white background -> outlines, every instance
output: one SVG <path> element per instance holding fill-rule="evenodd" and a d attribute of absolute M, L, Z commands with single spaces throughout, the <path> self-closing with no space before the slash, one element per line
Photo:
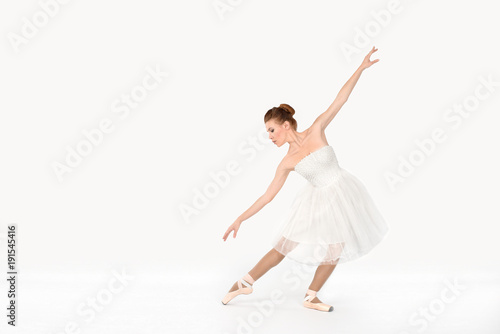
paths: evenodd
<path fill-rule="evenodd" d="M 19 329 L 28 332 L 60 333 L 71 319 L 83 319 L 74 307 L 106 286 L 114 271 L 126 270 L 137 278 L 90 322 L 80 321 L 82 333 L 152 331 L 245 333 L 238 325 L 238 315 L 246 320 L 254 308 L 243 307 L 270 295 L 267 291 L 284 285 L 279 275 L 295 265 L 286 260 L 256 283 L 254 295 L 241 297 L 225 307 L 219 302 L 234 282 L 252 268 L 271 247 L 271 239 L 296 192 L 306 181 L 293 172 L 276 198 L 260 212 L 243 223 L 236 238 L 221 239 L 227 227 L 265 191 L 288 147 L 276 148 L 266 137 L 263 118 L 267 110 L 283 102 L 295 108 L 300 133 L 327 107 L 373 45 L 379 49 L 371 58 L 381 60 L 363 73 L 350 98 L 325 132 L 342 166 L 363 181 L 391 228 L 388 238 L 362 259 L 339 266 L 322 290 L 323 301 L 337 305 L 333 315 L 303 309 L 300 303 L 314 272 L 293 293 L 285 289 L 290 314 L 279 304 L 275 313 L 250 329 L 255 333 L 305 329 L 337 329 L 356 334 L 378 327 L 384 333 L 422 333 L 407 319 L 438 296 L 446 277 L 469 282 L 463 294 L 424 329 L 426 333 L 467 333 L 480 329 L 482 333 L 498 333 L 500 304 L 498 168 L 500 85 L 498 4 L 493 1 L 399 1 L 396 13 L 381 17 L 392 1 L 86 1 L 61 2 L 45 23 L 41 11 L 47 0 L 0 3 L 1 42 L 0 195 L 0 241 L 2 265 L 5 269 L 7 224 L 18 224 Z M 64 164 L 69 150 L 87 139 L 81 132 L 98 128 L 103 119 L 111 119 L 114 126 L 81 162 L 58 180 L 53 163 Z M 437 127 L 446 135 L 403 181 L 391 187 L 386 174 L 396 173 L 402 160 L 419 153 L 416 141 L 428 140 Z M 167 75 L 122 119 L 116 111 L 116 102 L 141 85 L 149 67 Z M 196 191 L 204 191 L 214 182 L 210 174 L 224 171 L 233 160 L 240 168 L 197 212 L 187 216 L 182 211 L 194 205 Z M 445 121 L 450 109 L 473 99 L 482 78 L 490 78 L 497 86 L 479 88 L 486 96 L 460 123 Z M 359 324 L 360 310 L 370 302 L 384 315 L 373 315 Z M 38 28 L 19 45 L 12 41 L 26 32 L 26 20 L 37 23 Z M 343 291 L 350 307 L 343 309 L 337 291 Z M 7 306 L 7 285 L 2 281 L 2 304 Z M 414 278 L 418 286 L 402 284 L 400 277 Z M 360 31 L 369 31 L 365 45 L 360 45 Z M 226 3 L 232 10 L 216 10 L 215 3 Z M 379 301 L 399 297 L 381 310 Z M 375 285 L 375 273 L 390 274 Z M 348 45 L 358 49 L 348 56 L 343 50 Z M 7 328 L 4 310 L 1 327 Z"/>

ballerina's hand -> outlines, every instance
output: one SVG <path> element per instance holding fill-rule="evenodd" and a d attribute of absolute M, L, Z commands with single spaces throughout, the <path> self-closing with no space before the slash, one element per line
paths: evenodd
<path fill-rule="evenodd" d="M 241 222 L 239 221 L 235 221 L 232 225 L 231 224 L 225 233 L 223 237 L 223 238 L 225 242 L 227 238 L 231 231 L 235 231 L 233 233 L 233 238 L 235 238 L 237 234 L 237 232 L 241 224 Z"/>
<path fill-rule="evenodd" d="M 379 59 L 376 59 L 372 61 L 371 62 L 370 57 L 375 51 L 379 50 L 374 47 L 373 47 L 370 52 L 366 55 L 361 65 L 361 68 L 364 69 L 368 68 L 375 63 L 379 61 Z"/>

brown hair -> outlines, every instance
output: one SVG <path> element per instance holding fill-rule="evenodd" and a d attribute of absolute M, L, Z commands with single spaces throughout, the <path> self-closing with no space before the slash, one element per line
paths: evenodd
<path fill-rule="evenodd" d="M 286 104 L 280 104 L 279 107 L 273 107 L 267 111 L 264 117 L 264 122 L 274 119 L 280 125 L 284 123 L 285 121 L 289 121 L 292 128 L 296 131 L 297 129 L 297 121 L 293 117 L 295 111 L 290 105 Z"/>

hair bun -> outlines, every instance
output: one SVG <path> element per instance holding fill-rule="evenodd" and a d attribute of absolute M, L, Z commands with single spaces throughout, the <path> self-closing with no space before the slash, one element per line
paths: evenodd
<path fill-rule="evenodd" d="M 290 105 L 286 104 L 280 104 L 279 108 L 281 108 L 292 115 L 296 114 L 295 113 L 295 111 Z"/>

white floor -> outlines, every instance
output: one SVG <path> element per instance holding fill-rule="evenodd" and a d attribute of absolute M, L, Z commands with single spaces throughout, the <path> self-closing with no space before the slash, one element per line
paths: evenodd
<path fill-rule="evenodd" d="M 318 295 L 324 302 L 334 305 L 334 312 L 322 312 L 302 307 L 302 300 L 313 274 L 310 269 L 301 267 L 289 260 L 285 262 L 274 268 L 254 284 L 254 292 L 250 295 L 239 295 L 227 305 L 222 305 L 221 300 L 234 281 L 245 273 L 235 267 L 209 271 L 198 267 L 190 267 L 180 271 L 167 270 L 163 272 L 144 267 L 119 267 L 94 273 L 66 270 L 58 272 L 25 272 L 19 277 L 18 326 L 14 329 L 2 322 L 1 333 L 121 333 L 221 333 L 355 333 L 414 334 L 418 333 L 461 334 L 500 334 L 500 274 L 491 272 L 454 272 L 414 268 L 399 272 L 394 268 L 374 268 L 366 266 L 338 266 Z M 123 270 L 131 277 L 116 280 L 112 270 L 119 272 Z M 3 282 L 2 292 L 7 288 Z"/>

